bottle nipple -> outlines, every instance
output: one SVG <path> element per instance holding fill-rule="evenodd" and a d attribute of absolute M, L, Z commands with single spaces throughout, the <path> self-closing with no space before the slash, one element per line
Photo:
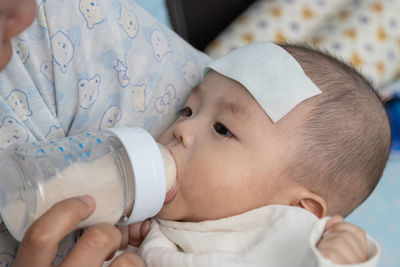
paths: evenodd
<path fill-rule="evenodd" d="M 176 167 L 174 159 L 169 151 L 162 145 L 158 144 L 162 157 L 164 161 L 166 176 L 166 192 L 170 191 L 175 184 L 176 178 Z"/>

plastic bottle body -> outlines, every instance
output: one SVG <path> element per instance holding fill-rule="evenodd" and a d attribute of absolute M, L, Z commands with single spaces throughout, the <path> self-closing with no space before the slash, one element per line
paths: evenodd
<path fill-rule="evenodd" d="M 36 143 L 16 145 L 12 146 L 2 154 L 1 163 L 1 168 L 4 172 L 0 176 L 0 186 L 1 190 L 0 205 L 2 218 L 10 232 L 14 237 L 20 240 L 28 227 L 54 204 L 64 199 L 87 194 L 93 196 L 96 202 L 96 210 L 90 217 L 80 223 L 79 227 L 86 227 L 101 222 L 117 223 L 133 206 L 133 183 L 132 168 L 127 160 L 126 152 L 118 139 L 107 133 L 88 133 L 80 136 L 66 138 L 55 141 L 44 141 Z"/>

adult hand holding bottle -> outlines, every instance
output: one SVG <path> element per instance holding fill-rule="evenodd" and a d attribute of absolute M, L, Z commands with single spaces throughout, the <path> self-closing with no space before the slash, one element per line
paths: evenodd
<path fill-rule="evenodd" d="M 14 263 L 14 267 L 44 267 L 51 266 L 56 255 L 58 243 L 71 231 L 76 228 L 77 224 L 92 214 L 95 209 L 95 203 L 93 198 L 89 196 L 80 197 L 67 199 L 56 204 L 48 211 L 31 225 L 25 235 L 19 248 L 18 254 Z M 116 227 L 109 224 L 98 224 L 85 231 L 71 251 L 60 265 L 62 267 L 74 266 L 97 267 L 101 266 L 121 245 L 121 233 Z M 114 259 L 110 266 L 143 266 L 141 259 L 133 253 L 125 252 Z"/>
<path fill-rule="evenodd" d="M 51 266 L 57 251 L 58 244 L 72 229 L 76 228 L 77 223 L 86 218 L 95 211 L 95 202 L 91 197 L 85 196 L 86 197 L 68 199 L 56 204 L 30 227 L 21 244 L 13 266 L 18 267 L 40 267 Z M 88 229 L 83 235 L 61 265 L 62 267 L 71 266 L 85 266 L 89 267 L 94 266 L 98 267 L 117 249 L 121 246 L 121 232 L 115 227 L 108 224 L 99 224 Z M 0 0 L 0 72 L 4 69 L 10 60 L 12 52 L 11 48 L 10 39 L 20 33 L 30 25 L 35 18 L 36 10 L 36 2 L 33 0 Z M 130 253 L 124 253 L 114 259 L 110 266 L 143 266 L 142 262 L 138 256 Z"/>

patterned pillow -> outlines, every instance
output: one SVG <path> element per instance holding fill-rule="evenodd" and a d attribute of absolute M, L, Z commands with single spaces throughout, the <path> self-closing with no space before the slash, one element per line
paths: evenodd
<path fill-rule="evenodd" d="M 348 60 L 365 75 L 373 81 L 376 86 L 380 87 L 389 83 L 400 74 L 400 21 L 399 17 L 400 7 L 400 1 L 394 0 L 387 0 L 383 1 L 373 0 L 354 0 L 351 4 L 346 6 L 334 17 L 330 20 L 313 36 L 312 40 L 316 46 L 322 47 L 332 52 L 340 58 Z"/>
<path fill-rule="evenodd" d="M 206 52 L 212 57 L 219 57 L 234 49 L 256 40 L 271 41 L 277 42 L 288 41 L 294 42 L 306 40 L 315 33 L 322 24 L 345 4 L 352 0 L 259 0 L 251 6 L 239 17 L 220 35 L 207 47 Z"/>
<path fill-rule="evenodd" d="M 400 20 L 398 15 L 400 11 L 400 1 L 394 0 L 341 0 L 337 1 L 329 0 L 259 0 L 230 25 L 226 30 L 209 45 L 206 51 L 211 57 L 218 57 L 236 48 L 256 40 L 262 40 L 278 42 L 286 41 L 293 42 L 307 42 L 313 45 L 326 49 L 340 58 L 351 63 L 373 82 L 375 86 L 379 88 L 388 84 L 400 75 Z"/>

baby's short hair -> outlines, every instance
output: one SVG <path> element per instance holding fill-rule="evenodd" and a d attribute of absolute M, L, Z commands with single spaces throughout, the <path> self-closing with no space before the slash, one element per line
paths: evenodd
<path fill-rule="evenodd" d="M 369 82 L 353 68 L 325 52 L 302 46 L 285 44 L 280 45 L 291 54 L 300 64 L 306 73 L 321 90 L 323 93 L 309 100 L 313 105 L 304 124 L 295 130 L 299 142 L 290 165 L 287 170 L 288 176 L 308 186 L 312 191 L 320 194 L 327 202 L 329 215 L 337 214 L 346 216 L 365 200 L 375 188 L 381 177 L 387 161 L 390 150 L 390 124 L 382 101 Z"/>

